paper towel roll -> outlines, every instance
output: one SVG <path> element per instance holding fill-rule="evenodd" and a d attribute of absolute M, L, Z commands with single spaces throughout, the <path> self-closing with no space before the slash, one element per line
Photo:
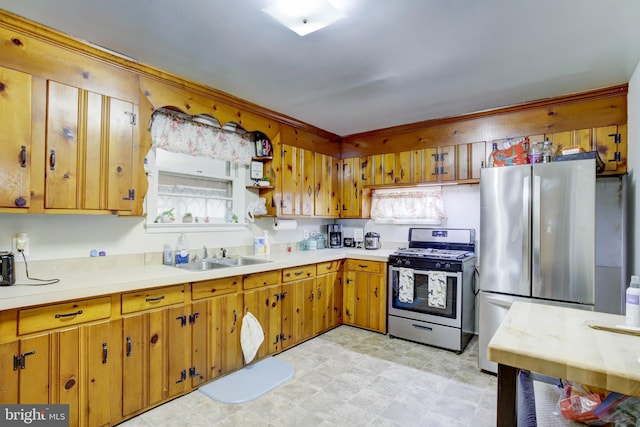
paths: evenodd
<path fill-rule="evenodd" d="M 297 228 L 297 221 L 295 220 L 283 220 L 275 218 L 274 221 L 273 225 L 273 229 L 277 231 L 284 230 L 293 230 Z"/>

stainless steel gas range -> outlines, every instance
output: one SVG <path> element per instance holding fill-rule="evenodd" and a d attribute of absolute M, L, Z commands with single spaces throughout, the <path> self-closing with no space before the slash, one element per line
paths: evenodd
<path fill-rule="evenodd" d="M 389 257 L 389 292 L 388 329 L 389 335 L 462 353 L 474 332 L 475 316 L 474 311 L 475 229 L 409 228 L 409 247 L 399 249 Z"/>

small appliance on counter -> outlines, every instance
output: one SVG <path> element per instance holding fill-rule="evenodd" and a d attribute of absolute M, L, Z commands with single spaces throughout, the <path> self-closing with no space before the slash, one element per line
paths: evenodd
<path fill-rule="evenodd" d="M 347 238 L 346 236 L 343 240 L 343 243 L 344 247 L 356 248 L 356 244 L 353 238 L 351 237 Z"/>
<path fill-rule="evenodd" d="M 0 254 L 0 286 L 9 286 L 15 284 L 15 275 L 14 254 L 11 252 L 2 251 Z"/>
<path fill-rule="evenodd" d="M 357 228 L 353 229 L 353 240 L 355 244 L 355 247 L 359 249 L 363 247 L 364 237 L 364 229 L 362 228 Z"/>
<path fill-rule="evenodd" d="M 380 249 L 381 245 L 380 234 L 373 232 L 367 232 L 365 236 L 364 237 L 364 241 L 365 249 Z"/>
<path fill-rule="evenodd" d="M 328 236 L 329 248 L 341 248 L 342 246 L 343 233 L 343 229 L 341 224 L 328 224 Z"/>

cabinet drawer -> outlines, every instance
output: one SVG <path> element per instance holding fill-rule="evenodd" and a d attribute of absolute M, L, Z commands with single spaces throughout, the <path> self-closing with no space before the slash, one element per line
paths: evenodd
<path fill-rule="evenodd" d="M 122 294 L 122 314 L 167 306 L 184 302 L 184 285 L 174 286 L 140 291 Z"/>
<path fill-rule="evenodd" d="M 196 282 L 192 286 L 192 299 L 195 300 L 237 292 L 239 283 L 242 283 L 242 276 L 234 276 L 232 277 Z"/>
<path fill-rule="evenodd" d="M 245 275 L 243 279 L 243 289 L 251 289 L 280 283 L 281 270 L 272 270 L 267 272 Z"/>
<path fill-rule="evenodd" d="M 78 324 L 103 319 L 109 318 L 111 314 L 111 297 L 98 298 L 58 304 L 36 308 L 20 310 L 18 316 L 18 335 L 26 334 Z"/>
<path fill-rule="evenodd" d="M 306 265 L 284 269 L 282 271 L 282 282 L 287 282 L 307 278 L 311 277 L 315 277 L 316 273 L 316 264 Z"/>
<path fill-rule="evenodd" d="M 316 274 L 318 275 L 330 273 L 340 271 L 342 267 L 343 260 L 337 260 L 335 261 L 325 262 L 316 264 Z"/>
<path fill-rule="evenodd" d="M 385 263 L 374 261 L 359 260 L 353 259 L 349 259 L 347 262 L 347 270 L 356 271 L 360 271 L 374 273 L 379 273 L 383 272 L 384 267 Z"/>

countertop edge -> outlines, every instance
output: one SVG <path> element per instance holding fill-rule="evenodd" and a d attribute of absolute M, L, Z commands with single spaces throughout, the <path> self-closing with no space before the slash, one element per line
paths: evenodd
<path fill-rule="evenodd" d="M 362 250 L 354 249 L 346 250 L 332 249 L 319 251 L 298 251 L 291 253 L 287 252 L 247 257 L 266 259 L 268 263 L 195 272 L 183 270 L 170 266 L 165 266 L 160 264 L 133 266 L 105 270 L 85 271 L 57 275 L 59 282 L 51 285 L 25 284 L 26 280 L 19 280 L 17 285 L 0 287 L 0 311 L 8 310 L 79 299 L 110 295 L 116 293 L 201 281 L 254 273 L 350 258 L 386 262 L 393 250 Z"/>

